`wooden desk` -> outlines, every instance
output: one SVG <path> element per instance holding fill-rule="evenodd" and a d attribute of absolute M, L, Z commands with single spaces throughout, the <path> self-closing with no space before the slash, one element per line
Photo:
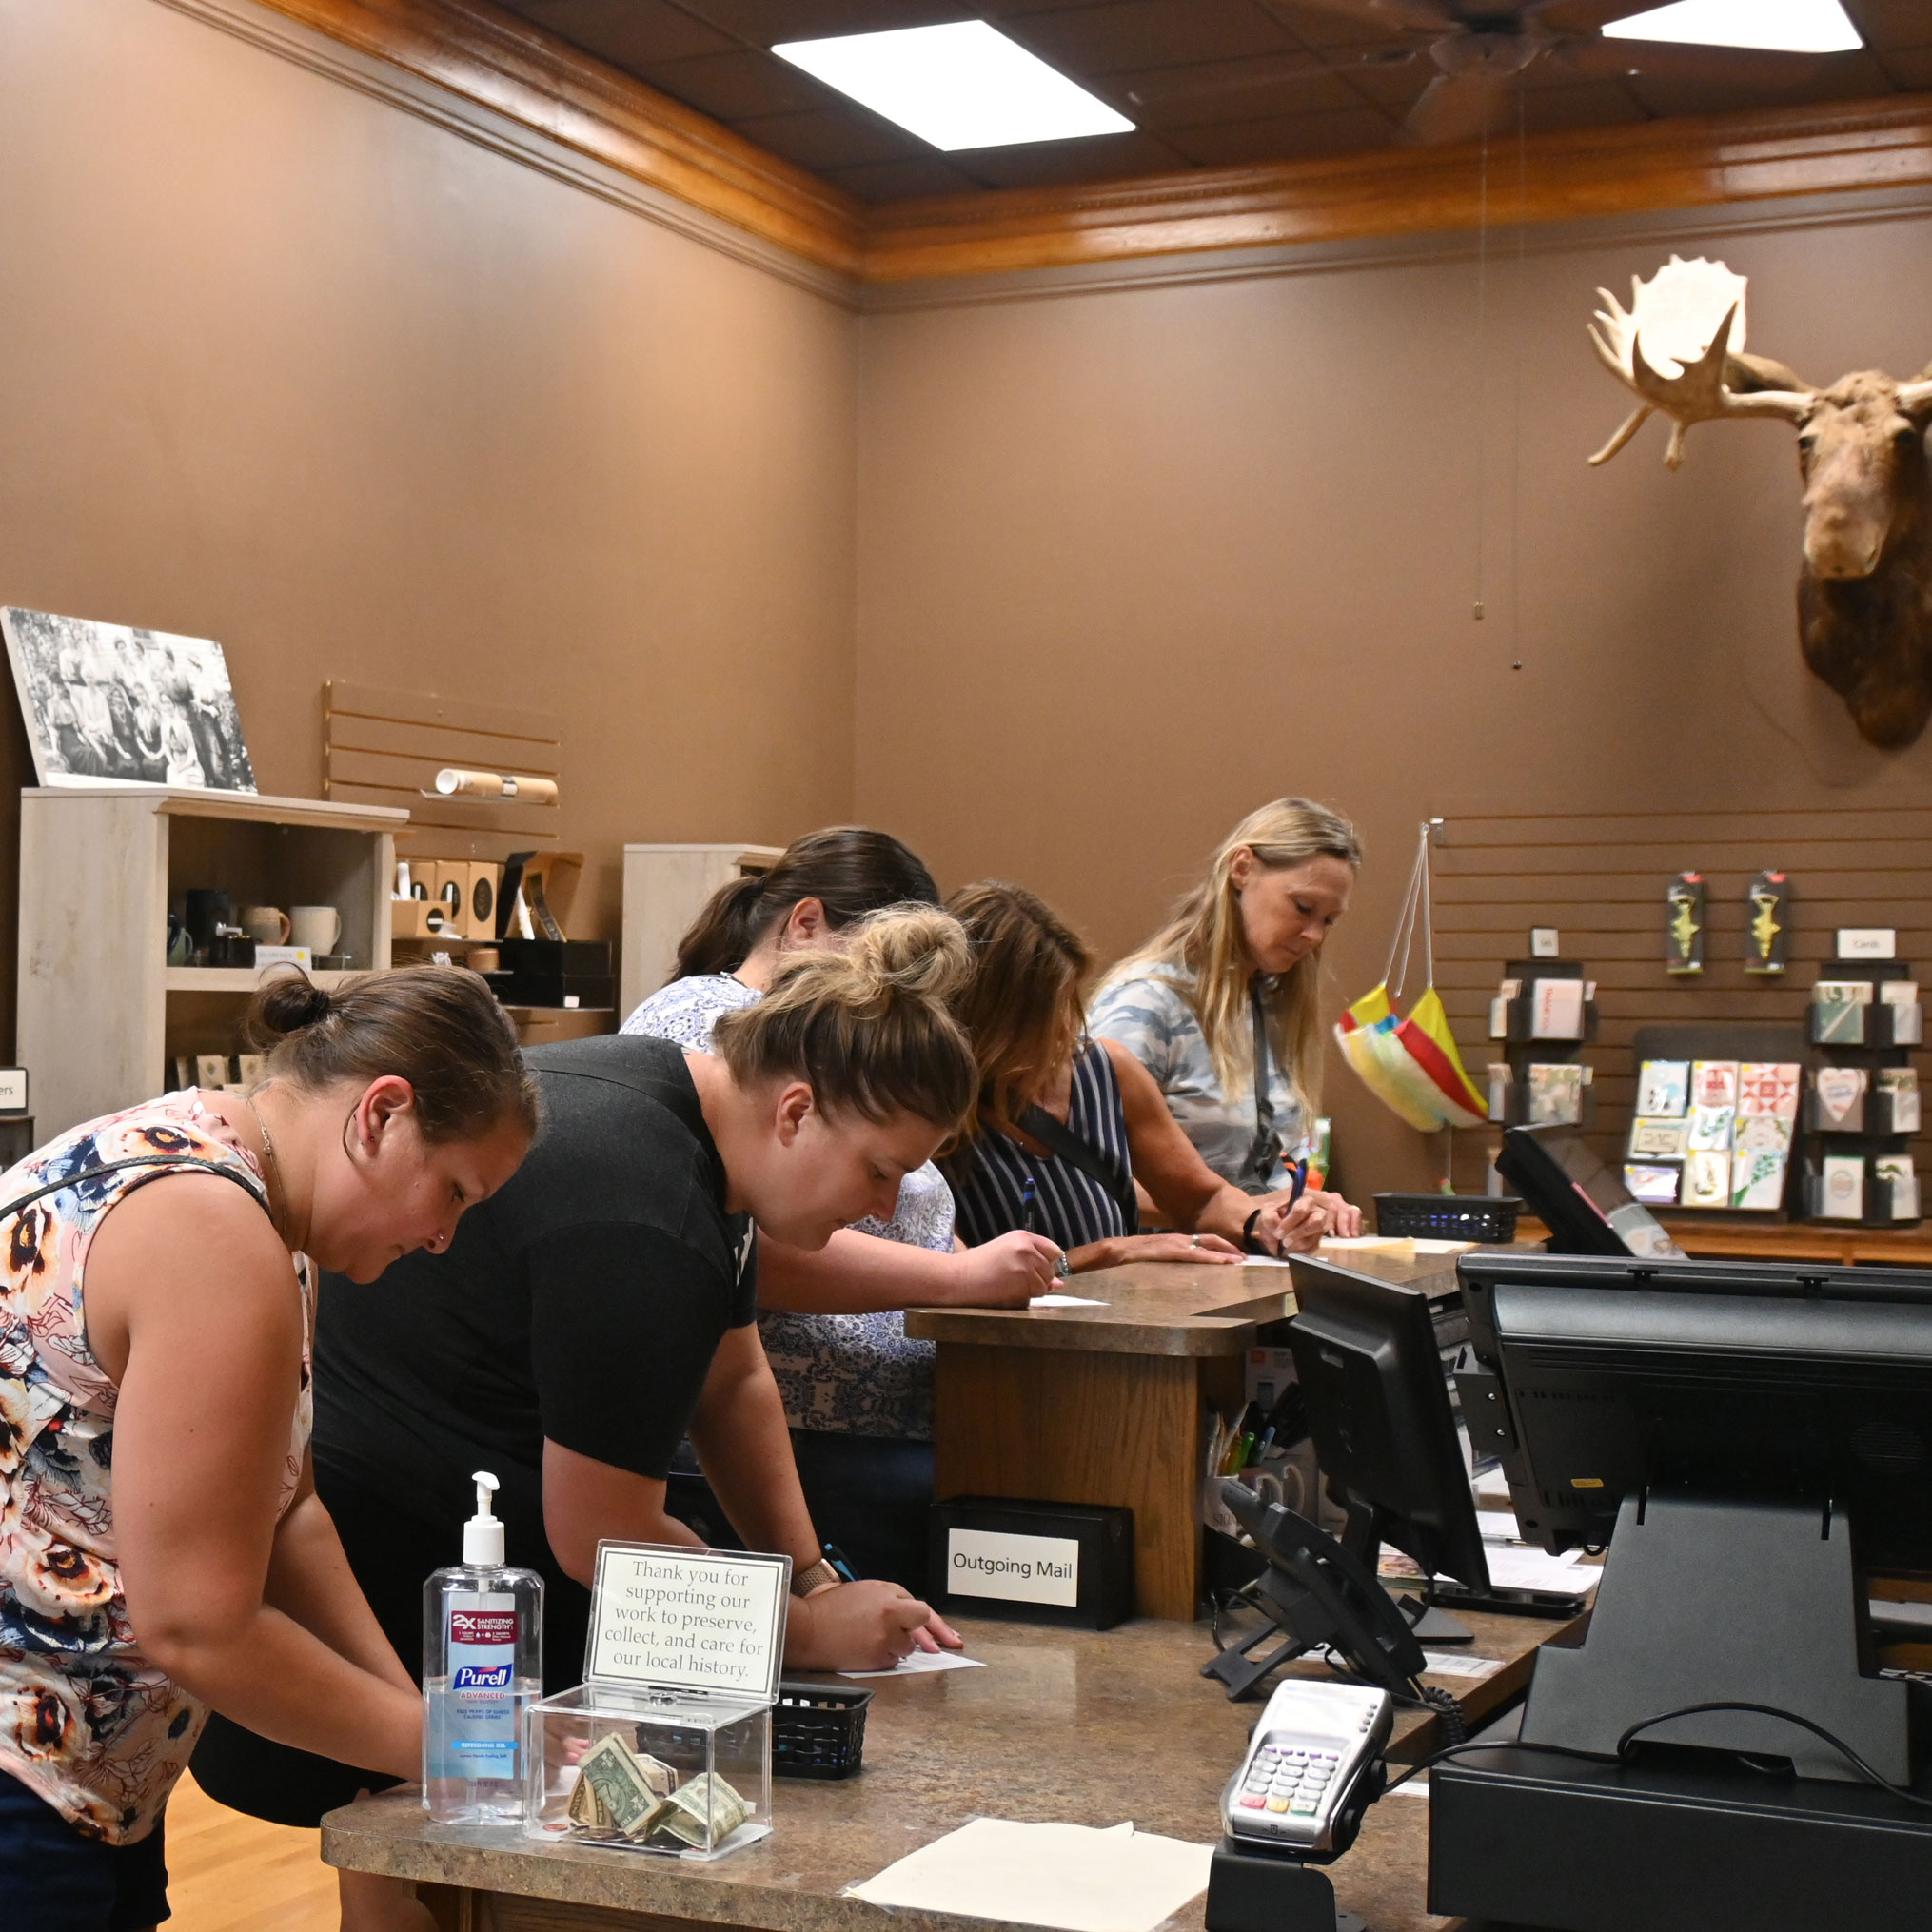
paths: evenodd
<path fill-rule="evenodd" d="M 428 1882 L 430 1906 L 448 1932 L 672 1932 L 720 1924 L 766 1932 L 988 1932 L 985 1921 L 883 1909 L 842 1896 L 843 1889 L 977 1815 L 1106 1826 L 1130 1819 L 1140 1828 L 1200 1843 L 1217 1840 L 1219 1789 L 1236 1764 L 1259 1705 L 1232 1703 L 1198 1671 L 1213 1649 L 1207 1626 L 1145 1621 L 1099 1633 L 962 1620 L 969 1653 L 986 1660 L 986 1669 L 879 1681 L 868 1716 L 862 1773 L 848 1782 L 776 1781 L 772 1838 L 710 1864 L 429 1824 L 411 1786 L 340 1810 L 323 1822 L 322 1855 L 332 1865 Z M 1429 1802 L 1399 1792 L 1371 1809 L 1359 1843 L 1330 1870 L 1343 1903 L 1381 1932 L 1437 1932 L 1450 1923 L 1424 1912 Z M 1526 1619 L 1471 1617 L 1473 1653 L 1508 1661 L 1483 1683 L 1442 1679 L 1476 1718 L 1494 1709 L 1527 1680 L 1534 1648 L 1556 1626 Z M 1390 1755 L 1411 1763 L 1438 1742 L 1434 1718 L 1404 1713 Z M 1201 1932 L 1202 1899 L 1170 1919 L 1162 1932 Z"/>
<path fill-rule="evenodd" d="M 1243 1358 L 1260 1327 L 1295 1311 L 1289 1272 L 1283 1266 L 1135 1265 L 1076 1275 L 1065 1288 L 1102 1306 L 1038 1310 L 920 1309 L 906 1313 L 907 1334 L 936 1341 L 936 1492 L 1126 1506 L 1134 1509 L 1137 1605 L 1144 1615 L 1192 1622 L 1198 1607 L 1204 1408 L 1231 1414 L 1243 1405 Z M 1330 1257 L 1363 1272 L 1445 1294 L 1458 1291 L 1452 1256 L 1411 1260 L 1371 1251 L 1341 1251 Z"/>

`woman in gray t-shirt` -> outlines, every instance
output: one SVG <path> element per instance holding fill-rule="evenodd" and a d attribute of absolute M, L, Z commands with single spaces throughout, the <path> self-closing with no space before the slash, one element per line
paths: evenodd
<path fill-rule="evenodd" d="M 1306 1156 L 1318 1101 L 1322 1047 L 1318 994 L 1320 947 L 1348 904 L 1362 856 L 1355 829 L 1339 815 L 1304 798 L 1274 800 L 1249 817 L 1224 840 L 1204 880 L 1187 897 L 1167 927 L 1110 971 L 1089 1007 L 1090 1032 L 1126 1046 L 1156 1080 L 1176 1121 L 1214 1173 L 1252 1195 L 1264 1197 L 1291 1185 L 1291 1164 Z M 1360 1232 L 1360 1212 L 1331 1195 L 1331 1232 L 1345 1236 Z"/>

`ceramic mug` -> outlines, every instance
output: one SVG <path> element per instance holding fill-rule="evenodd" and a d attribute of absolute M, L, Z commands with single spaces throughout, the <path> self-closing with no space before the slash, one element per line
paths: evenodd
<path fill-rule="evenodd" d="M 309 949 L 312 956 L 327 955 L 335 951 L 342 928 L 341 916 L 336 907 L 322 905 L 295 905 L 289 911 L 289 925 L 293 943 Z"/>
<path fill-rule="evenodd" d="M 240 920 L 245 930 L 260 944 L 277 946 L 287 943 L 290 936 L 291 922 L 288 915 L 276 906 L 259 905 L 244 908 Z"/>

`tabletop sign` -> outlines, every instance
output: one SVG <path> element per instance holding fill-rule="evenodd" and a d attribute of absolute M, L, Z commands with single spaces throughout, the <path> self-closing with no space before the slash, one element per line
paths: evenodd
<path fill-rule="evenodd" d="M 1558 929 L 1546 927 L 1535 927 L 1530 929 L 1531 953 L 1534 957 L 1557 957 L 1560 951 L 1560 938 Z"/>
<path fill-rule="evenodd" d="M 777 1698 L 792 1566 L 789 1556 L 716 1551 L 688 1547 L 600 1541 L 584 1678 L 594 1684 L 728 1694 L 772 1703 Z"/>

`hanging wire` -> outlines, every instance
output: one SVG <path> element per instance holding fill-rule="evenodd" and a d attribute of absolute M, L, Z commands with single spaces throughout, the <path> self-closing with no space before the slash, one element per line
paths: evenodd
<path fill-rule="evenodd" d="M 1510 519 L 1510 634 L 1513 655 L 1512 669 L 1521 670 L 1524 664 L 1521 621 L 1522 523 L 1521 508 L 1523 387 L 1523 346 L 1527 311 L 1527 91 L 1520 72 L 1515 81 L 1517 114 L 1517 190 L 1515 318 L 1512 376 Z"/>
<path fill-rule="evenodd" d="M 1489 140 L 1487 122 L 1481 137 L 1479 152 L 1479 234 L 1476 344 L 1478 360 L 1475 500 L 1476 531 L 1475 536 L 1473 619 L 1480 621 L 1486 617 L 1486 546 L 1487 388 L 1488 351 L 1488 201 Z"/>

